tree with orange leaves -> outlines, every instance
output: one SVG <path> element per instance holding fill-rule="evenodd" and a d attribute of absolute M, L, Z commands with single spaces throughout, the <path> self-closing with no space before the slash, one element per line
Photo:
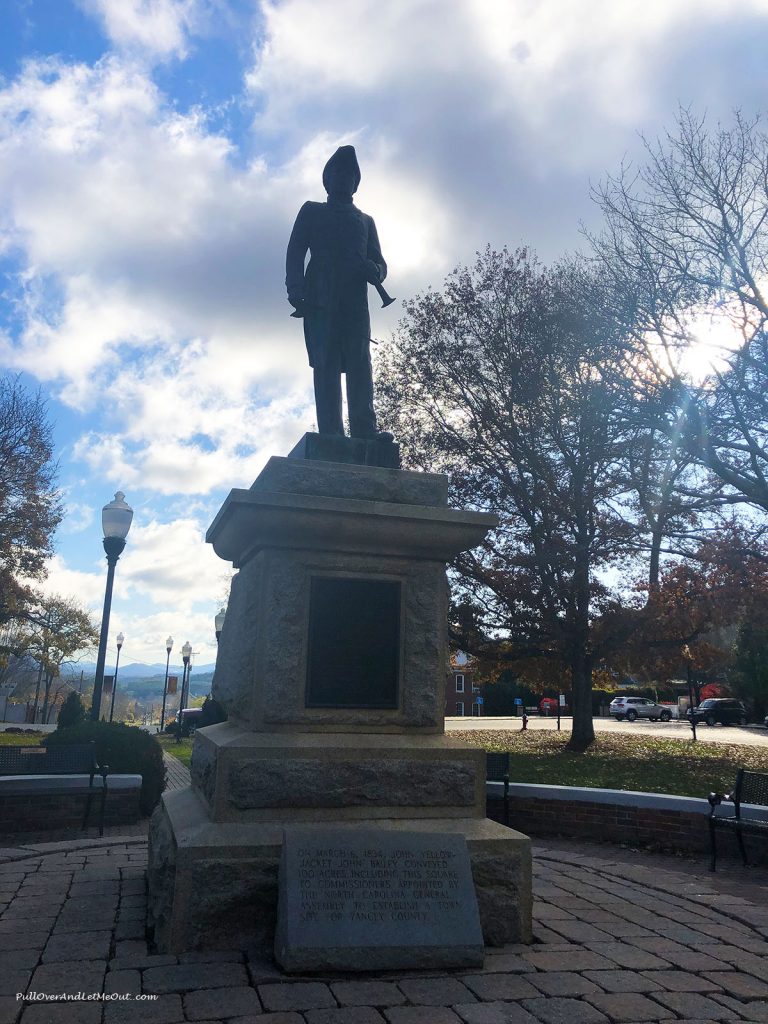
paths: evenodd
<path fill-rule="evenodd" d="M 759 537 L 751 537 L 742 525 L 730 523 L 701 543 L 689 559 L 668 565 L 660 574 L 658 586 L 650 587 L 645 581 L 637 587 L 639 594 L 644 594 L 644 604 L 622 660 L 623 669 L 661 680 L 670 679 L 685 673 L 687 663 L 695 673 L 726 667 L 730 664 L 735 633 L 744 622 L 765 622 L 768 615 L 768 546 Z"/>

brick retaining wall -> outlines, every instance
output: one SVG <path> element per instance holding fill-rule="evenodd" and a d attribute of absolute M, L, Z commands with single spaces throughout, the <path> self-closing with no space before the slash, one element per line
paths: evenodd
<path fill-rule="evenodd" d="M 611 842 L 667 852 L 709 853 L 708 801 L 649 794 L 594 789 L 592 800 L 587 789 L 577 788 L 517 785 L 510 784 L 510 826 L 533 837 L 557 837 Z M 487 816 L 499 822 L 503 821 L 503 800 L 497 797 L 502 785 L 496 783 L 488 783 Z M 750 859 L 757 863 L 768 863 L 768 844 L 764 838 L 745 837 Z M 717 838 L 719 854 L 739 856 L 735 837 L 720 828 Z"/>
<path fill-rule="evenodd" d="M 698 852 L 708 850 L 708 833 L 705 818 L 697 814 L 604 804 L 581 802 L 566 806 L 560 801 L 537 798 L 514 798 L 510 798 L 510 826 L 525 833 L 538 836 L 564 836 L 598 841 L 603 840 L 640 846 L 694 851 Z M 503 802 L 491 798 L 488 802 L 488 816 L 498 821 L 502 820 Z"/>
<path fill-rule="evenodd" d="M 0 833 L 27 832 L 80 828 L 88 796 L 76 793 L 50 794 L 0 794 Z M 109 791 L 105 807 L 105 826 L 133 824 L 139 820 L 139 789 Z M 88 826 L 98 826 L 100 806 L 100 794 L 96 793 L 92 799 Z"/>

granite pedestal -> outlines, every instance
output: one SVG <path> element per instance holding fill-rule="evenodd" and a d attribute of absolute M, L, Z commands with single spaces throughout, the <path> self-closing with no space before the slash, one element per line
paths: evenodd
<path fill-rule="evenodd" d="M 496 520 L 492 516 L 448 508 L 446 477 L 350 463 L 331 463 L 296 457 L 271 459 L 250 490 L 232 490 L 207 534 L 217 553 L 240 570 L 234 578 L 213 681 L 213 696 L 228 709 L 229 721 L 195 733 L 191 789 L 165 794 L 150 826 L 149 917 L 159 952 L 256 946 L 271 952 L 275 928 L 278 870 L 284 826 L 316 823 L 340 829 L 449 833 L 466 839 L 486 944 L 531 940 L 531 858 L 528 838 L 485 819 L 485 753 L 460 745 L 443 735 L 447 645 L 445 562 L 482 541 Z"/>

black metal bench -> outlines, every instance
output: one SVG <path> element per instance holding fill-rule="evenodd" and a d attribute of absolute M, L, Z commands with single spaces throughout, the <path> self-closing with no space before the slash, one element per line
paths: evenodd
<path fill-rule="evenodd" d="M 716 870 L 716 829 L 721 828 L 735 832 L 744 865 L 749 864 L 743 838 L 744 834 L 763 835 L 768 840 L 768 819 L 751 818 L 742 814 L 742 804 L 768 807 L 768 773 L 763 773 L 739 769 L 734 790 L 729 794 L 710 793 L 708 800 L 710 805 L 709 825 L 711 849 L 711 871 Z M 715 814 L 717 807 L 726 802 L 734 806 L 734 816 L 723 816 Z"/>
<path fill-rule="evenodd" d="M 105 807 L 108 784 L 109 766 L 98 764 L 94 742 L 48 747 L 41 746 L 0 746 L 0 778 L 26 776 L 45 777 L 55 791 L 57 778 L 88 775 L 87 790 L 84 779 L 82 792 L 87 796 L 82 828 L 86 829 L 91 809 L 93 796 L 100 793 L 99 836 L 103 835 Z M 74 789 L 61 787 L 61 794 L 72 793 Z M 97 775 L 100 779 L 93 785 Z M 32 791 L 29 798 L 35 798 Z"/>
<path fill-rule="evenodd" d="M 504 786 L 504 825 L 509 826 L 509 753 L 486 752 L 486 779 L 489 781 L 503 782 Z"/>

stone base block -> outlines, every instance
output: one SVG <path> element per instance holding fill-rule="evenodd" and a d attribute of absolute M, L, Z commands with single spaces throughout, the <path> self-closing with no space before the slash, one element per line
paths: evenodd
<path fill-rule="evenodd" d="M 149 885 L 148 921 L 158 952 L 173 953 L 195 950 L 251 949 L 271 958 L 274 942 L 278 893 L 278 870 L 282 850 L 283 824 L 280 820 L 244 823 L 212 823 L 201 800 L 191 788 L 166 793 L 151 820 L 148 875 Z M 453 833 L 467 840 L 485 944 L 494 946 L 531 940 L 532 884 L 530 840 L 524 835 L 483 818 L 432 818 L 428 819 L 389 819 L 333 822 L 338 829 L 375 829 Z"/>
<path fill-rule="evenodd" d="M 351 464 L 398 469 L 400 465 L 399 445 L 390 441 L 357 438 L 315 433 L 306 433 L 287 457 L 298 460 L 310 460 L 341 464 Z"/>
<path fill-rule="evenodd" d="M 326 821 L 402 817 L 412 818 L 483 817 L 485 813 L 485 756 L 482 750 L 474 749 L 444 736 L 427 735 L 326 733 L 255 733 L 234 722 L 228 722 L 197 731 L 192 760 L 192 783 L 207 805 L 210 816 L 214 821 Z"/>
<path fill-rule="evenodd" d="M 444 563 L 479 543 L 498 522 L 494 515 L 448 508 L 446 478 L 371 466 L 346 465 L 292 458 L 272 458 L 249 490 L 232 490 L 206 535 L 218 555 L 239 569 L 232 584 L 211 691 L 230 716 L 257 732 L 299 729 L 443 733 L 447 645 L 447 589 Z"/>
<path fill-rule="evenodd" d="M 407 969 L 415 963 L 421 968 L 483 968 L 484 944 L 467 846 L 462 836 L 444 833 L 384 830 L 348 829 L 314 825 L 285 828 L 280 873 L 275 959 L 285 972 L 348 971 L 364 972 Z"/>

